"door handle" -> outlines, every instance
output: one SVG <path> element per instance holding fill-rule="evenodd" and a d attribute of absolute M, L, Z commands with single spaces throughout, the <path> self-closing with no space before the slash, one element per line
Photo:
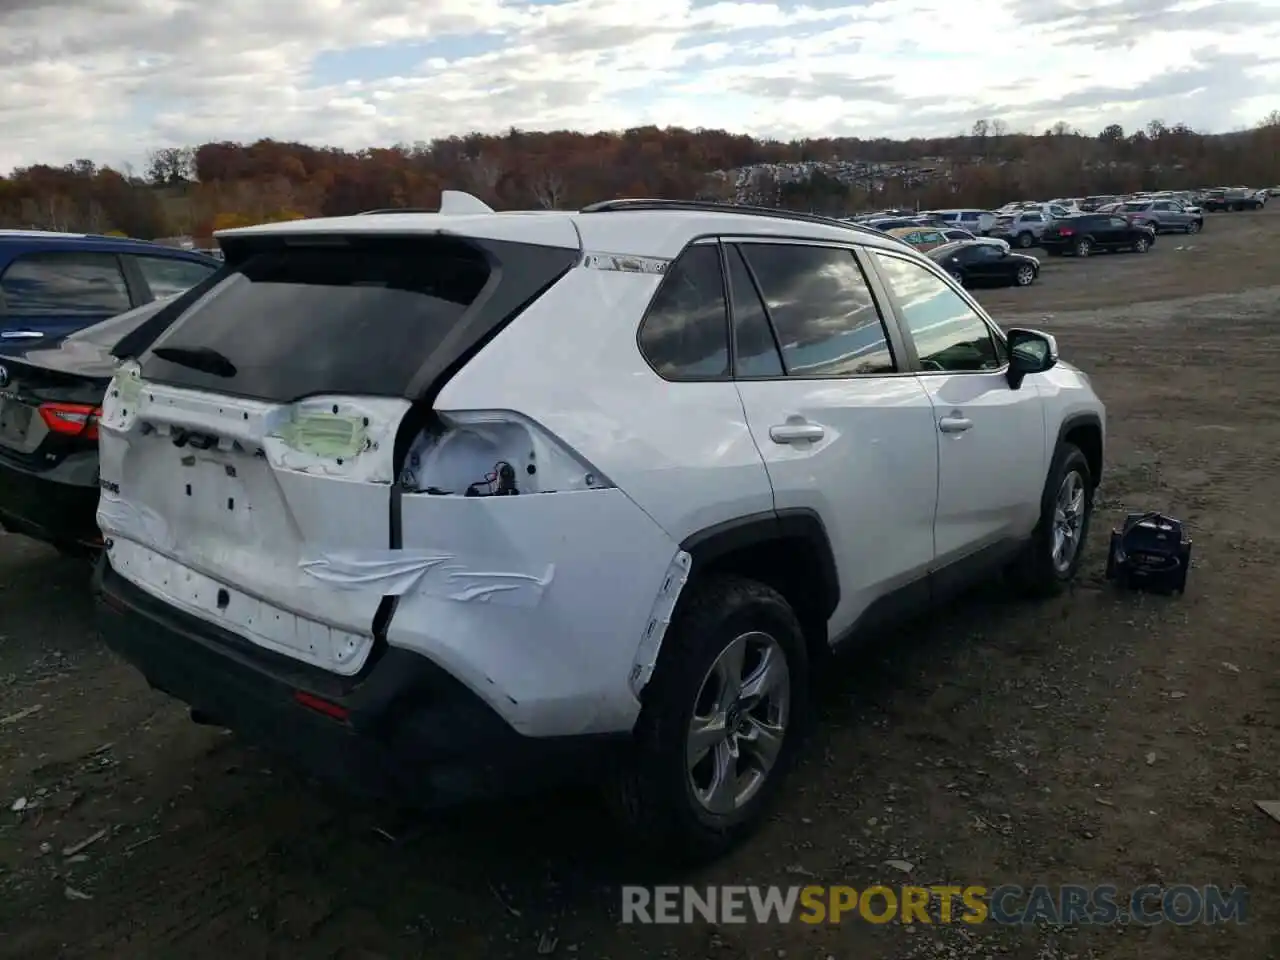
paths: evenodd
<path fill-rule="evenodd" d="M 973 424 L 971 420 L 962 416 L 955 415 L 940 418 L 938 422 L 939 430 L 944 433 L 949 434 L 955 434 L 962 433 L 972 428 Z"/>
<path fill-rule="evenodd" d="M 28 330 L 5 330 L 0 332 L 0 339 L 41 339 L 45 336 L 43 332 Z"/>
<path fill-rule="evenodd" d="M 825 434 L 824 428 L 818 424 L 803 422 L 789 422 L 784 424 L 771 426 L 769 432 L 770 438 L 775 442 L 781 444 L 788 444 L 821 440 Z"/>

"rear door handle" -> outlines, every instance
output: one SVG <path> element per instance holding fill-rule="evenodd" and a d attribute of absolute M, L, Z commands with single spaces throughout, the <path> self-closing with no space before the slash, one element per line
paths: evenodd
<path fill-rule="evenodd" d="M 962 416 L 953 415 L 940 418 L 938 422 L 939 430 L 944 433 L 949 434 L 956 434 L 964 432 L 972 428 L 973 424 L 971 420 Z"/>
<path fill-rule="evenodd" d="M 5 330 L 0 332 L 0 339 L 41 339 L 45 336 L 43 332 L 28 330 Z"/>
<path fill-rule="evenodd" d="M 769 432 L 770 437 L 775 443 L 788 444 L 821 440 L 826 433 L 821 425 L 807 422 L 789 422 L 784 424 L 771 426 Z"/>

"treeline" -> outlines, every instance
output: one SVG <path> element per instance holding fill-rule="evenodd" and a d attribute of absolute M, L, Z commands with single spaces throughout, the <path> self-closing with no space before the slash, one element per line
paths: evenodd
<path fill-rule="evenodd" d="M 37 164 L 0 179 L 0 226 L 120 233 L 146 238 L 182 235 L 204 238 L 216 229 L 249 223 L 401 206 L 435 208 L 442 188 L 466 189 L 498 208 L 571 207 L 618 196 L 747 198 L 839 213 L 903 203 L 997 205 L 1010 199 L 1229 184 L 1270 185 L 1280 180 L 1280 111 L 1250 131 L 1224 135 L 1203 135 L 1184 125 L 1154 121 L 1132 133 L 1114 125 L 1091 137 L 1060 124 L 1040 134 L 1010 133 L 1000 121 L 979 121 L 966 136 L 907 140 L 839 138 L 789 141 L 759 140 L 722 131 L 648 127 L 599 133 L 509 131 L 504 135 L 474 134 L 409 145 L 353 151 L 270 140 L 160 149 L 150 154 L 143 170 L 114 170 L 83 159 L 61 168 Z M 749 175 L 727 173 L 753 167 Z"/>

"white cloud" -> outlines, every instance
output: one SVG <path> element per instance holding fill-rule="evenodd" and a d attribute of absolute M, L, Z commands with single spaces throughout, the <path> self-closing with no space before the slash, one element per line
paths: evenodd
<path fill-rule="evenodd" d="M 1250 124 L 1280 100 L 1280 5 L 1274 0 L 1046 0 L 1024 6 L 983 0 L 811 0 L 794 3 L 670 0 L 577 0 L 540 4 L 501 0 L 4 0 L 0 16 L 0 168 L 86 156 L 107 162 L 138 161 L 150 146 L 271 137 L 356 147 L 511 127 L 613 129 L 647 123 L 723 127 L 767 136 L 901 136 L 955 133 L 982 116 L 1002 119 L 1013 129 L 1043 129 L 1059 119 L 1092 130 L 1116 121 L 1131 127 L 1154 117 L 1219 130 Z"/>

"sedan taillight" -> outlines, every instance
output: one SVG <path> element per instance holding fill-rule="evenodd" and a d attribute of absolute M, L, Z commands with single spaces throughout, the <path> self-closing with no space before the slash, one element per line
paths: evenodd
<path fill-rule="evenodd" d="M 51 432 L 93 440 L 98 440 L 98 420 L 102 413 L 101 408 L 85 404 L 55 403 L 43 403 L 38 409 L 42 419 Z"/>

